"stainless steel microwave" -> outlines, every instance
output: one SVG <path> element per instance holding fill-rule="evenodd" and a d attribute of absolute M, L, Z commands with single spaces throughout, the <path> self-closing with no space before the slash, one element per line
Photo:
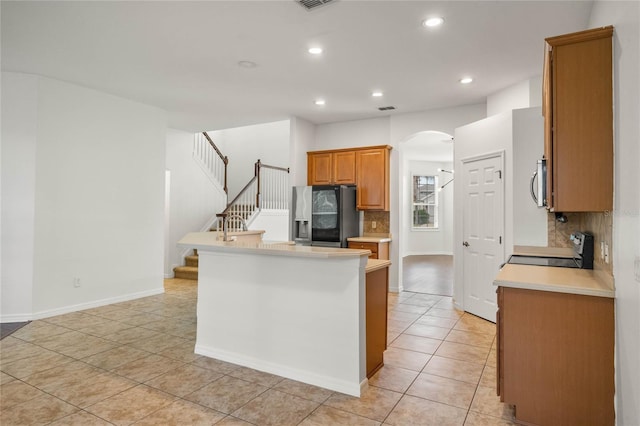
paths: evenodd
<path fill-rule="evenodd" d="M 545 207 L 547 203 L 546 189 L 547 175 L 546 159 L 545 158 L 537 160 L 537 168 L 531 177 L 530 186 L 531 195 L 534 201 L 538 207 Z"/>

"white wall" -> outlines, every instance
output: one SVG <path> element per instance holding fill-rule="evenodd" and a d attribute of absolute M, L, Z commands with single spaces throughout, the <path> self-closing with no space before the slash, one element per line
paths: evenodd
<path fill-rule="evenodd" d="M 31 319 L 34 257 L 35 177 L 37 94 L 37 78 L 33 76 L 13 73 L 2 73 L 2 119 L 3 125 L 1 129 L 2 151 L 1 173 L 2 177 L 2 201 L 1 232 L 2 262 L 0 319 L 4 322 L 22 321 Z"/>
<path fill-rule="evenodd" d="M 614 24 L 614 141 L 615 180 L 614 187 L 613 247 L 614 257 L 613 269 L 616 291 L 616 371 L 617 425 L 640 425 L 640 309 L 640 283 L 634 279 L 634 260 L 640 258 L 640 172 L 638 168 L 640 161 L 640 125 L 638 119 L 640 115 L 640 87 L 639 83 L 640 67 L 640 2 L 600 1 L 594 4 L 589 24 L 590 28 Z"/>
<path fill-rule="evenodd" d="M 17 118 L 15 134 L 35 134 L 35 155 L 2 158 L 8 162 L 25 160 L 24 166 L 35 171 L 35 184 L 24 197 L 34 199 L 33 253 L 20 253 L 22 260 L 33 256 L 32 317 L 43 317 L 163 291 L 162 273 L 164 237 L 163 232 L 164 177 L 166 117 L 161 110 L 77 86 L 46 78 L 34 77 L 36 81 L 37 111 L 32 110 L 33 104 Z M 31 85 L 26 92 L 18 90 L 3 94 L 3 115 L 24 105 L 23 97 L 33 95 Z M 4 206 L 8 219 L 19 216 L 25 204 Z M 3 287 L 25 294 L 20 281 L 7 282 L 3 281 Z M 5 138 L 3 133 L 2 147 L 14 147 L 21 139 Z M 6 233 L 15 223 L 2 220 L 3 246 Z M 3 78 L 24 78 L 10 73 L 3 73 Z M 74 287 L 74 279 L 79 279 L 80 287 Z"/>
<path fill-rule="evenodd" d="M 165 251 L 167 258 L 164 269 L 165 276 L 173 276 L 173 267 L 184 264 L 184 250 L 177 247 L 176 243 L 189 232 L 205 231 L 215 218 L 216 213 L 222 212 L 226 206 L 226 197 L 223 190 L 213 183 L 193 158 L 193 152 L 194 134 L 173 129 L 168 129 L 166 137 L 166 169 L 170 171 L 169 210 L 169 233 L 166 244 Z"/>
<path fill-rule="evenodd" d="M 390 130 L 390 145 L 397 148 L 418 133 L 425 131 L 436 131 L 453 135 L 455 128 L 481 119 L 486 116 L 486 104 L 476 104 L 450 108 L 431 110 L 415 113 L 392 116 Z M 405 226 L 399 215 L 400 193 L 396 188 L 400 188 L 400 181 L 401 175 L 400 160 L 397 149 L 392 151 L 391 160 L 390 186 L 391 190 L 391 210 L 390 215 L 392 235 L 400 235 L 401 226 Z M 389 272 L 390 280 L 390 288 L 395 291 L 402 290 L 402 265 L 399 247 L 401 245 L 392 243 L 390 247 L 390 257 L 393 262 Z"/>
<path fill-rule="evenodd" d="M 447 185 L 442 191 L 438 192 L 438 229 L 415 229 L 411 226 L 412 204 L 412 175 L 433 175 L 438 176 L 438 186 L 442 186 L 451 179 L 452 175 L 442 172 L 438 172 L 438 168 L 452 170 L 453 162 L 439 162 L 414 160 L 405 165 L 403 173 L 403 200 L 407 226 L 403 227 L 401 233 L 402 255 L 428 255 L 453 254 L 453 182 Z"/>
<path fill-rule="evenodd" d="M 501 113 L 471 124 L 455 129 L 454 160 L 454 168 L 462 173 L 463 167 L 462 160 L 466 158 L 496 152 L 504 152 L 505 166 L 503 172 L 505 209 L 504 214 L 504 247 L 510 250 L 513 245 L 513 174 L 512 139 L 512 112 Z M 463 201 L 464 187 L 460 184 L 454 187 L 454 301 L 459 307 L 463 307 L 464 294 L 462 266 L 463 252 L 462 245 L 455 242 L 463 242 Z"/>
<path fill-rule="evenodd" d="M 263 241 L 289 241 L 289 210 L 273 210 L 263 209 L 251 224 L 249 229 L 256 230 L 263 230 L 267 231 L 263 235 Z"/>
<path fill-rule="evenodd" d="M 547 246 L 548 233 L 547 228 L 547 213 L 545 208 L 538 208 L 534 203 L 530 194 L 530 180 L 536 168 L 536 160 L 542 158 L 544 151 L 544 121 L 540 107 L 513 110 L 513 166 L 512 170 L 514 191 L 513 198 L 514 231 L 513 240 L 514 245 Z"/>
<path fill-rule="evenodd" d="M 528 108 L 535 106 L 540 106 L 542 102 L 542 77 L 538 76 L 531 79 L 520 82 L 506 88 L 487 97 L 487 117 L 516 109 Z"/>
<path fill-rule="evenodd" d="M 486 116 L 486 104 L 477 104 L 458 107 L 425 111 L 416 113 L 400 114 L 367 120 L 363 120 L 317 125 L 316 134 L 313 150 L 334 149 L 366 146 L 389 145 L 395 148 L 391 151 L 390 172 L 390 190 L 391 194 L 390 211 L 390 230 L 393 238 L 401 238 L 399 211 L 401 196 L 401 167 L 398 150 L 399 145 L 418 133 L 430 130 L 453 134 L 455 128 L 478 120 Z M 392 263 L 389 273 L 390 289 L 394 291 L 402 290 L 402 269 L 400 253 L 400 241 L 397 240 L 390 245 L 390 256 Z"/>
<path fill-rule="evenodd" d="M 504 259 L 512 253 L 513 245 L 547 246 L 547 217 L 545 209 L 536 207 L 530 195 L 530 179 L 536 166 L 536 159 L 541 158 L 544 149 L 543 122 L 540 107 L 518 109 L 495 115 L 455 130 L 454 169 L 462 171 L 462 159 L 488 153 L 505 151 L 505 166 L 503 173 L 505 194 L 504 254 Z M 454 299 L 462 308 L 463 302 L 462 246 L 454 243 L 454 256 L 457 260 L 454 264 Z M 454 241 L 463 241 L 462 221 L 463 189 L 460 185 L 454 188 L 455 221 Z"/>
<path fill-rule="evenodd" d="M 303 186 L 307 184 L 307 159 L 306 152 L 311 151 L 314 142 L 316 126 L 313 124 L 297 117 L 292 117 L 290 121 L 290 158 L 289 162 L 290 166 L 290 180 L 291 186 Z"/>
<path fill-rule="evenodd" d="M 316 135 L 313 150 L 323 150 L 367 146 L 390 145 L 390 116 L 380 118 L 343 122 L 323 124 L 316 127 Z"/>
<path fill-rule="evenodd" d="M 229 159 L 228 172 L 228 180 L 229 202 L 238 194 L 254 175 L 254 164 L 259 158 L 262 163 L 280 167 L 290 167 L 290 125 L 289 120 L 243 127 L 208 132 L 214 142 Z"/>

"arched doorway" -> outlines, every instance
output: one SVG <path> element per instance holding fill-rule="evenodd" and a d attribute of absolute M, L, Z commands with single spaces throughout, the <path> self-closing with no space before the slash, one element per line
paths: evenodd
<path fill-rule="evenodd" d="M 400 157 L 399 178 L 400 185 L 399 220 L 400 228 L 399 271 L 404 291 L 445 296 L 453 296 L 453 185 L 453 137 L 449 134 L 437 131 L 425 131 L 414 134 L 399 144 Z"/>

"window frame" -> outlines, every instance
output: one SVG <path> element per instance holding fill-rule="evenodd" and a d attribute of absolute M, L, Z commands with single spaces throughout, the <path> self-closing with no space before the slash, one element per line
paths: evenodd
<path fill-rule="evenodd" d="M 415 231 L 435 231 L 439 230 L 439 197 L 438 193 L 439 183 L 439 175 L 435 173 L 411 173 L 411 186 L 410 203 L 411 201 L 410 215 L 411 229 Z M 416 187 L 415 182 L 415 177 L 433 177 L 434 180 L 433 203 L 424 202 L 426 203 L 415 202 L 415 191 Z M 433 206 L 434 217 L 433 226 L 416 226 L 415 221 L 415 210 L 416 206 Z"/>

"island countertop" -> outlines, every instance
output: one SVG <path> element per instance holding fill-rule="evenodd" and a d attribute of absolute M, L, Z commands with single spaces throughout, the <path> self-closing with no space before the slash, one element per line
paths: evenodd
<path fill-rule="evenodd" d="M 222 241 L 218 239 L 218 233 L 214 232 L 196 232 L 188 234 L 178 242 L 178 246 L 186 248 L 193 248 L 206 251 L 224 251 L 240 253 L 256 253 L 268 255 L 297 257 L 331 258 L 368 256 L 371 252 L 367 250 L 309 246 L 293 245 L 288 242 L 284 242 L 280 243 L 276 242 L 260 242 Z"/>
<path fill-rule="evenodd" d="M 611 298 L 616 297 L 612 281 L 598 271 L 584 269 L 511 264 L 505 264 L 499 272 L 494 281 L 494 285 L 498 286 L 534 290 L 576 294 Z"/>

